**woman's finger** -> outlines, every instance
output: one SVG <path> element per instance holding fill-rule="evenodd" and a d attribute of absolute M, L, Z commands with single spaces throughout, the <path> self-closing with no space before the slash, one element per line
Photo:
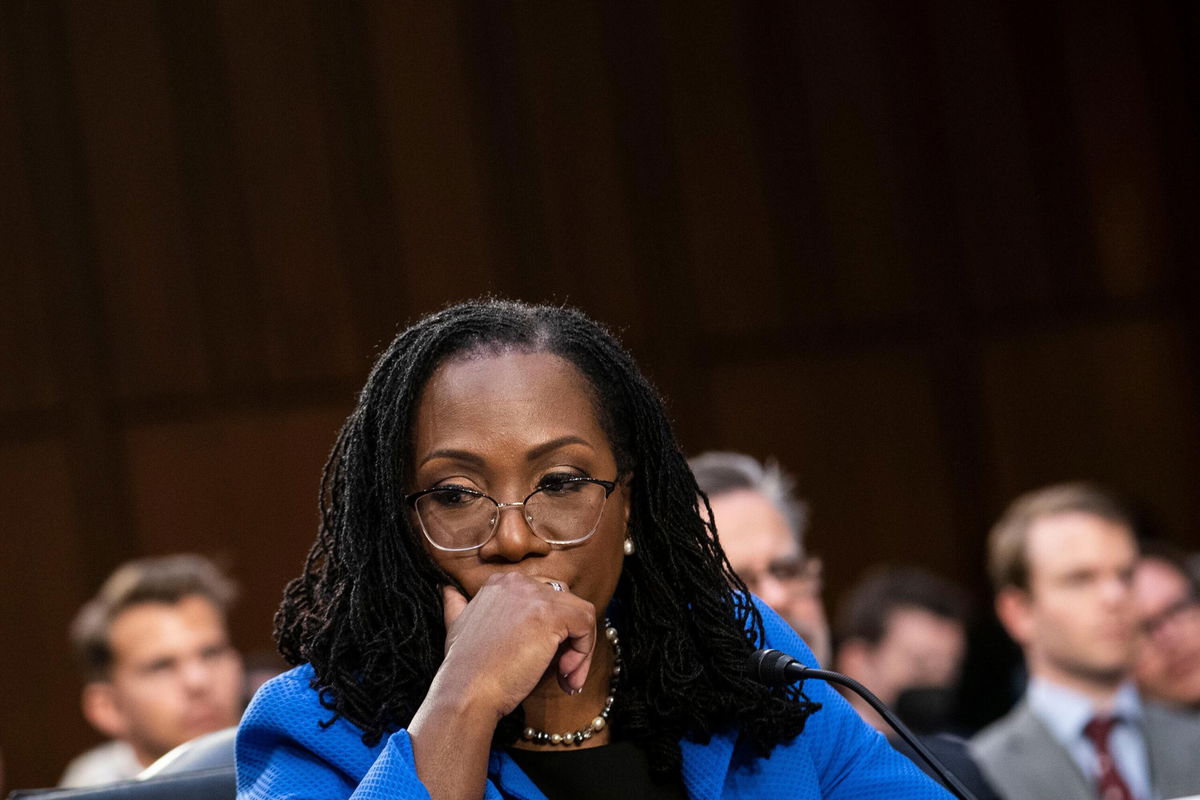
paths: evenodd
<path fill-rule="evenodd" d="M 449 585 L 442 586 L 444 623 L 447 631 L 467 606 L 468 600 L 456 587 Z"/>
<path fill-rule="evenodd" d="M 583 687 L 588 675 L 597 640 L 597 622 L 593 613 L 580 609 L 579 613 L 570 615 L 568 619 L 568 636 L 563 643 L 564 647 L 557 661 L 557 668 L 561 686 L 565 683 L 564 690 L 570 693 Z"/>

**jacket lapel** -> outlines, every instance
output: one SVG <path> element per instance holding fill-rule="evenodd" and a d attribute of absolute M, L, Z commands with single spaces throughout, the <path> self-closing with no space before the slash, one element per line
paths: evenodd
<path fill-rule="evenodd" d="M 698 744 L 685 739 L 680 742 L 682 761 L 682 777 L 689 796 L 693 800 L 720 800 L 734 749 L 734 733 L 715 734 L 708 745 Z"/>
<path fill-rule="evenodd" d="M 1160 797 L 1170 798 L 1200 793 L 1200 716 L 1179 714 L 1147 703 L 1145 707 L 1145 732 L 1151 772 L 1151 782 Z"/>
<path fill-rule="evenodd" d="M 1095 800 L 1096 796 L 1094 789 L 1062 744 L 1058 742 L 1027 706 L 1022 706 L 1014 723 L 1014 728 L 1020 735 L 1014 738 L 1012 744 L 1013 758 L 1008 767 L 1019 777 L 1017 783 L 1027 788 L 1030 798 L 1055 798 L 1059 800 Z"/>

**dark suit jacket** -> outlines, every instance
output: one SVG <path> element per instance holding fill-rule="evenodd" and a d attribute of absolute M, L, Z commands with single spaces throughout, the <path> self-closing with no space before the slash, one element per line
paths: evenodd
<path fill-rule="evenodd" d="M 1006 800 L 1098 800 L 1093 782 L 1084 775 L 1068 753 L 1022 700 L 1008 715 L 982 731 L 970 742 L 970 750 L 988 780 Z M 1145 728 L 1152 785 L 1160 797 L 1167 799 L 1200 794 L 1200 717 L 1145 703 Z"/>
<path fill-rule="evenodd" d="M 988 783 L 968 751 L 966 740 L 949 734 L 919 735 L 920 741 L 942 765 L 947 770 L 951 773 L 975 796 L 976 800 L 1000 800 L 1000 797 Z M 901 752 L 931 777 L 941 783 L 945 788 L 950 789 L 906 742 L 897 737 L 889 736 L 888 740 L 897 751 Z"/>

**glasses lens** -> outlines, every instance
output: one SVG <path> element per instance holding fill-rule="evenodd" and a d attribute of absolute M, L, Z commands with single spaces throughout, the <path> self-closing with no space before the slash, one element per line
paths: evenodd
<path fill-rule="evenodd" d="M 1142 624 L 1143 631 L 1149 638 L 1155 638 L 1165 631 L 1173 628 L 1178 629 L 1179 623 L 1200 625 L 1200 600 L 1189 597 L 1184 597 L 1174 603 L 1166 609 L 1153 617 L 1145 620 Z"/>
<path fill-rule="evenodd" d="M 605 488 L 598 484 L 585 481 L 568 481 L 544 486 L 526 500 L 525 510 L 528 520 L 534 532 L 545 541 L 553 543 L 564 543 L 577 541 L 590 535 L 598 524 L 607 496 Z"/>
<path fill-rule="evenodd" d="M 793 581 L 804 577 L 805 560 L 798 556 L 776 559 L 769 564 L 768 570 L 775 579 L 781 581 Z"/>
<path fill-rule="evenodd" d="M 426 494 L 417 499 L 415 506 L 420 522 L 426 534 L 437 545 L 450 550 L 467 549 L 483 544 L 490 537 L 497 508 L 491 500 L 482 495 L 453 488 L 446 488 Z"/>

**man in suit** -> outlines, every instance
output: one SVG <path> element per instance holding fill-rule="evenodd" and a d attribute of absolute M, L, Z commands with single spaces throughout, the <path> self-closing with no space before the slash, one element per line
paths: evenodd
<path fill-rule="evenodd" d="M 1132 680 L 1139 633 L 1131 583 L 1138 554 L 1130 521 L 1121 506 L 1100 490 L 1085 484 L 1063 484 L 1033 492 L 1016 499 L 992 530 L 988 542 L 989 568 L 996 592 L 996 612 L 1002 624 L 1024 652 L 1030 680 L 1024 697 L 1012 712 L 977 735 L 970 748 L 991 782 L 1007 800 L 1150 800 L 1200 794 L 1200 722 L 1142 700 Z"/>

